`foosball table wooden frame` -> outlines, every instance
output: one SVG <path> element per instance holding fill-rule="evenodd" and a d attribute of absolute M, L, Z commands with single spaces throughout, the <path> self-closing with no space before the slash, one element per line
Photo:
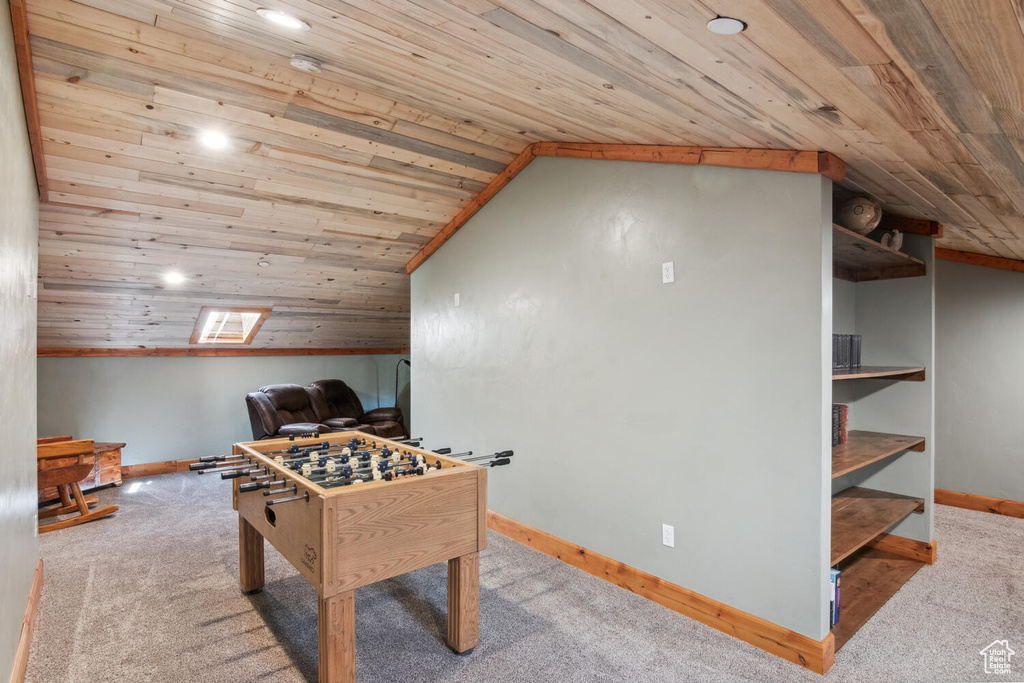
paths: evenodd
<path fill-rule="evenodd" d="M 354 589 L 441 562 L 448 562 L 448 616 L 447 643 L 455 652 L 467 652 L 479 643 L 479 551 L 486 549 L 486 468 L 360 432 L 346 431 L 292 441 L 281 439 L 234 444 L 232 452 L 286 480 L 289 489 L 294 483 L 298 497 L 308 493 L 308 498 L 270 507 L 261 491 L 239 492 L 239 485 L 249 477 L 233 479 L 233 504 L 239 515 L 239 558 L 241 591 L 253 594 L 264 587 L 264 538 L 272 544 L 318 592 L 319 682 L 335 683 L 356 681 Z M 423 455 L 432 463 L 441 462 L 441 469 L 430 469 L 426 474 L 325 489 L 263 454 L 287 449 L 294 443 L 301 447 L 348 442 L 352 437 Z"/>

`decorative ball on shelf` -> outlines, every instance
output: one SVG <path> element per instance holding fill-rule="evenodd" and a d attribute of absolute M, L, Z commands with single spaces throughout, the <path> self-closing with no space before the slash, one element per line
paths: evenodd
<path fill-rule="evenodd" d="M 875 229 L 881 221 L 882 215 L 882 210 L 878 202 L 868 197 L 859 196 L 846 200 L 840 207 L 836 215 L 836 222 L 843 227 L 859 234 L 866 235 Z"/>

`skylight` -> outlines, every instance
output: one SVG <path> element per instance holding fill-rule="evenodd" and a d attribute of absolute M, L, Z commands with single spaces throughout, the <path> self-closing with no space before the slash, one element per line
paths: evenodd
<path fill-rule="evenodd" d="M 202 307 L 190 340 L 190 344 L 250 344 L 271 310 L 270 308 Z"/>

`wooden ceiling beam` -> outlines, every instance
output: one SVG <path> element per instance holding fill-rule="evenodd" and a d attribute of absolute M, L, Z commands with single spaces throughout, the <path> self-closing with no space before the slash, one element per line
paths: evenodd
<path fill-rule="evenodd" d="M 9 4 L 12 21 L 15 49 L 28 133 L 39 194 L 41 202 L 48 202 L 47 181 L 35 84 L 26 8 L 24 0 L 10 0 Z"/>
<path fill-rule="evenodd" d="M 943 235 L 943 224 L 933 220 L 909 218 L 887 214 L 884 214 L 878 228 L 888 230 L 899 230 L 900 232 L 941 238 Z"/>
<path fill-rule="evenodd" d="M 1024 273 L 1024 260 L 1019 260 L 963 251 L 941 248 L 935 248 L 935 258 L 945 260 L 1017 272 Z"/>
<path fill-rule="evenodd" d="M 407 263 L 405 270 L 411 274 L 461 228 L 474 215 L 537 156 L 545 156 L 691 165 L 700 165 L 822 174 L 837 182 L 845 179 L 846 165 L 842 160 L 829 152 L 738 148 L 719 148 L 686 146 L 548 142 L 540 142 L 531 144 Z"/>

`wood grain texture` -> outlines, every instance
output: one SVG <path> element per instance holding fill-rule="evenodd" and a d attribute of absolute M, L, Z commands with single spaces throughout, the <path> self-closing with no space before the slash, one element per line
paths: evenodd
<path fill-rule="evenodd" d="M 926 266 L 921 260 L 899 251 L 886 247 L 875 241 L 834 224 L 833 229 L 833 268 L 835 277 L 854 282 L 921 276 L 926 274 Z"/>
<path fill-rule="evenodd" d="M 24 683 L 30 652 L 32 636 L 39 605 L 44 580 L 43 567 L 43 560 L 39 559 L 34 573 L 15 653 L 11 674 L 9 679 L 10 683 Z"/>
<path fill-rule="evenodd" d="M 936 221 L 920 219 L 909 218 L 888 214 L 884 214 L 878 226 L 879 229 L 888 230 L 897 230 L 904 233 L 914 234 L 937 237 L 942 237 L 943 233 L 942 224 Z"/>
<path fill-rule="evenodd" d="M 859 487 L 850 487 L 832 496 L 831 508 L 832 521 L 831 530 L 831 566 L 835 565 L 864 546 L 913 512 L 923 512 L 924 499 Z"/>
<path fill-rule="evenodd" d="M 37 353 L 38 357 L 208 357 L 231 356 L 294 356 L 403 354 L 409 353 L 409 347 L 397 347 L 393 348 L 40 348 Z"/>
<path fill-rule="evenodd" d="M 492 511 L 488 511 L 488 524 L 491 529 L 584 571 L 777 656 L 821 674 L 827 672 L 834 663 L 834 637 L 830 632 L 823 640 L 817 641 L 684 588 Z"/>
<path fill-rule="evenodd" d="M 705 28 L 718 9 L 697 0 L 511 0 L 507 2 L 375 0 L 330 4 L 289 0 L 287 8 L 314 28 L 297 36 L 280 33 L 240 3 L 17 0 L 11 9 L 24 7 L 30 46 L 36 95 L 25 100 L 37 109 L 47 197 L 40 214 L 39 343 L 44 347 L 185 347 L 200 305 L 274 307 L 254 344 L 260 347 L 401 347 L 409 342 L 409 279 L 405 267 L 433 240 L 478 208 L 476 198 L 535 143 L 555 145 L 562 155 L 587 155 L 585 145 L 819 151 L 815 170 L 836 180 L 842 193 L 874 196 L 890 214 L 942 226 L 941 247 L 1011 259 L 1024 259 L 1023 60 L 1019 2 L 994 0 L 979 12 L 956 0 L 743 0 L 734 8 L 749 24 L 740 36 L 718 37 Z M 233 140 L 230 149 L 215 153 L 196 143 L 200 130 L 223 129 Z M 287 66 L 296 51 L 323 59 L 322 74 L 302 73 Z M 171 269 L 187 275 L 184 285 L 166 286 L 161 276 Z M 705 163 L 718 163 L 728 153 L 703 154 Z"/>
<path fill-rule="evenodd" d="M 350 590 L 331 596 L 318 598 L 318 627 L 319 683 L 356 683 L 356 648 L 354 591 Z"/>
<path fill-rule="evenodd" d="M 935 257 L 939 259 L 1011 271 L 1024 273 L 1024 260 L 1005 258 L 971 252 L 953 250 L 941 248 L 936 248 Z"/>
<path fill-rule="evenodd" d="M 242 592 L 248 594 L 257 592 L 263 589 L 265 582 L 264 537 L 244 518 L 239 515 L 239 567 L 240 585 Z"/>
<path fill-rule="evenodd" d="M 1024 501 L 1019 501 L 953 491 L 941 489 L 935 489 L 934 496 L 935 503 L 940 504 L 1020 518 L 1024 518 Z"/>
<path fill-rule="evenodd" d="M 859 430 L 850 430 L 847 443 L 832 447 L 832 479 L 839 477 L 907 450 L 921 451 L 925 450 L 925 438 L 921 437 L 882 433 Z"/>
<path fill-rule="evenodd" d="M 832 381 L 842 381 L 862 379 L 881 379 L 905 381 L 925 381 L 925 368 L 910 366 L 861 366 L 860 368 L 848 369 L 833 369 Z"/>
<path fill-rule="evenodd" d="M 839 566 L 842 572 L 840 620 L 833 628 L 837 652 L 925 563 L 876 547 L 864 549 Z"/>
<path fill-rule="evenodd" d="M 890 534 L 883 534 L 870 543 L 869 547 L 883 551 L 909 559 L 922 562 L 926 564 L 934 564 L 937 559 L 937 542 L 934 538 L 930 541 L 920 541 Z"/>
<path fill-rule="evenodd" d="M 13 30 L 15 51 L 29 140 L 34 166 L 37 185 L 41 202 L 48 202 L 47 180 L 35 83 L 35 79 L 25 0 L 10 0 L 9 5 Z"/>
<path fill-rule="evenodd" d="M 456 652 L 463 653 L 479 645 L 479 552 L 474 552 L 448 560 L 447 644 Z"/>
<path fill-rule="evenodd" d="M 333 559 L 337 590 L 345 590 L 372 583 L 455 557 L 478 551 L 478 479 L 475 471 L 459 472 L 449 469 L 433 472 L 428 476 L 387 483 L 374 488 L 372 484 L 357 487 L 334 500 L 336 519 L 336 550 Z"/>

